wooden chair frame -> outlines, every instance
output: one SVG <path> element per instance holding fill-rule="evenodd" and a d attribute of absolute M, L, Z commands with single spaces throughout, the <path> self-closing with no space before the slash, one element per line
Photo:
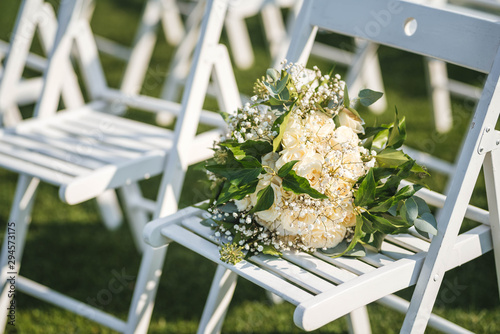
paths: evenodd
<path fill-rule="evenodd" d="M 384 302 L 392 293 L 416 284 L 410 303 L 399 300 L 391 305 L 406 313 L 401 333 L 424 333 L 427 323 L 450 333 L 469 332 L 441 319 L 436 319 L 431 312 L 446 271 L 472 260 L 491 250 L 495 253 L 497 273 L 500 278 L 500 184 L 498 180 L 500 132 L 495 130 L 500 111 L 500 37 L 500 23 L 486 19 L 406 1 L 372 0 L 312 0 L 305 2 L 298 17 L 287 59 L 293 62 L 306 63 L 318 29 L 323 29 L 439 59 L 488 74 L 481 98 L 472 121 L 446 196 L 428 190 L 420 191 L 419 195 L 432 205 L 442 208 L 438 220 L 438 234 L 429 241 L 411 234 L 386 237 L 380 254 L 370 254 L 360 259 L 330 259 L 320 254 L 288 253 L 279 259 L 263 255 L 255 256 L 234 266 L 220 261 L 216 242 L 210 239 L 211 231 L 198 222 L 205 216 L 202 210 L 192 208 L 180 211 L 170 217 L 156 220 L 146 225 L 144 235 L 150 245 L 161 248 L 172 242 L 177 242 L 215 262 L 218 266 L 199 329 L 199 333 L 215 333 L 219 331 L 233 292 L 237 276 L 242 276 L 297 306 L 294 315 L 295 325 L 306 330 L 313 330 L 375 301 Z M 482 166 L 485 172 L 489 212 L 469 205 L 470 198 Z M 364 29 L 373 19 L 373 13 L 383 12 L 391 17 L 377 34 Z M 459 229 L 464 218 L 475 220 L 480 225 L 459 235 Z M 415 31 L 410 25 L 416 21 L 419 25 Z"/>

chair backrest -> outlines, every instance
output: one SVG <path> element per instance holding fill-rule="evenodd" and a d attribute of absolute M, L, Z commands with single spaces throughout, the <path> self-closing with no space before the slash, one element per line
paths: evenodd
<path fill-rule="evenodd" d="M 444 274 L 469 201 L 483 162 L 487 165 L 494 165 L 499 133 L 494 130 L 500 111 L 500 90 L 498 84 L 500 73 L 500 23 L 476 16 L 440 8 L 433 8 L 406 1 L 380 0 L 311 0 L 305 1 L 297 20 L 287 58 L 288 61 L 306 63 L 318 29 L 322 29 L 349 36 L 362 38 L 369 41 L 437 59 L 488 74 L 487 80 L 458 161 L 438 223 L 438 235 L 434 237 L 416 287 L 402 332 L 410 332 L 410 328 L 425 328 L 431 310 Z M 500 264 L 500 237 L 494 234 L 493 238 L 497 259 L 497 271 Z M 488 194 L 490 206 L 496 202 L 489 197 L 497 195 L 491 190 Z M 494 183 L 494 180 L 485 181 Z"/>
<path fill-rule="evenodd" d="M 287 59 L 292 60 L 296 59 L 303 63 L 307 60 L 310 48 L 318 28 L 336 32 L 340 34 L 366 39 L 381 44 L 439 59 L 484 73 L 488 73 L 492 67 L 499 43 L 498 32 L 500 28 L 496 22 L 435 8 L 422 6 L 411 2 L 388 0 L 375 1 L 363 0 L 346 1 L 332 0 L 306 1 L 299 17 L 298 22 L 294 35 Z"/>
<path fill-rule="evenodd" d="M 41 45 L 45 53 L 49 53 L 52 48 L 56 32 L 57 24 L 53 9 L 50 4 L 42 0 L 24 0 L 20 6 L 12 33 L 5 64 L 0 83 L 0 125 L 2 121 L 2 115 L 5 119 L 4 124 L 10 125 L 20 120 L 17 109 L 17 105 L 36 100 L 42 88 L 42 79 L 37 77 L 21 81 L 24 68 L 29 65 L 42 73 L 46 60 L 29 52 L 38 27 Z M 64 69 L 65 75 L 64 80 L 65 84 L 62 89 L 62 96 L 66 107 L 75 107 L 83 104 L 83 98 L 75 75 L 68 59 L 59 65 Z"/>

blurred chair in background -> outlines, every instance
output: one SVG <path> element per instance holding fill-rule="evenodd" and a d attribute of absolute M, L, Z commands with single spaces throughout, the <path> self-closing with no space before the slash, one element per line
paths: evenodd
<path fill-rule="evenodd" d="M 0 83 L 0 123 L 4 126 L 13 126 L 23 119 L 19 107 L 33 104 L 40 96 L 43 86 L 43 79 L 41 75 L 29 78 L 22 78 L 23 70 L 27 68 L 42 73 L 46 67 L 47 63 L 46 59 L 29 51 L 38 29 L 41 46 L 46 55 L 51 51 L 57 27 L 57 23 L 53 8 L 50 4 L 42 0 L 27 0 L 22 2 L 17 17 L 16 26 L 13 30 L 10 44 L 0 42 L 1 51 L 9 55 L 1 72 Z M 116 229 L 124 219 L 114 190 L 108 190 L 96 198 L 100 213 L 104 223 L 110 229 Z M 62 101 L 67 109 L 76 108 L 84 104 L 82 93 L 69 59 L 63 63 L 65 73 L 64 84 L 61 89 Z"/>
<path fill-rule="evenodd" d="M 9 272 L 19 272 L 35 196 L 40 181 L 58 186 L 61 200 L 69 204 L 77 204 L 100 195 L 108 189 L 121 189 L 137 246 L 141 248 L 144 244 L 140 234 L 148 218 L 143 212 L 156 210 L 154 201 L 136 197 L 127 187 L 135 182 L 155 176 L 164 171 L 167 155 L 179 158 L 167 167 L 172 186 L 168 188 L 168 202 L 160 195 L 161 209 L 175 213 L 185 171 L 188 165 L 210 157 L 213 141 L 218 139 L 225 124 L 217 113 L 201 110 L 212 71 L 214 82 L 224 86 L 217 95 L 220 109 L 229 111 L 238 108 L 240 102 L 226 49 L 218 44 L 223 17 L 219 12 L 225 10 L 208 3 L 200 29 L 201 33 L 193 58 L 193 69 L 189 75 L 181 104 L 145 96 L 129 94 L 107 86 L 94 39 L 87 16 L 91 0 L 69 0 L 61 3 L 58 13 L 57 31 L 44 73 L 41 95 L 35 107 L 34 117 L 0 130 L 0 166 L 20 174 L 9 220 L 15 223 L 15 263 L 9 263 L 9 229 L 5 235 L 1 255 L 2 279 L 5 283 Z M 59 293 L 22 276 L 16 276 L 16 290 L 67 309 L 123 333 L 146 333 L 159 277 L 156 261 L 163 262 L 162 252 L 148 247 L 142 254 L 143 264 L 136 283 L 128 318 L 124 321 L 91 306 Z M 68 73 L 71 53 L 76 55 L 89 101 L 74 108 L 57 111 L 62 89 Z M 169 111 L 179 117 L 175 132 L 115 115 L 115 111 L 121 112 L 125 106 L 152 112 Z M 18 68 L 10 59 L 20 52 L 16 44 L 24 42 L 13 38 L 4 73 L 9 73 L 11 64 Z M 5 310 L 9 304 L 8 287 L 4 282 L 0 304 Z M 197 134 L 198 120 L 213 129 Z M 22 11 L 15 29 L 21 29 L 32 22 L 22 22 Z M 198 116 L 187 120 L 183 115 L 188 112 Z M 74 270 L 69 263 L 63 269 Z M 172 141 L 181 136 L 183 141 Z M 185 145 L 179 149 L 179 142 Z"/>

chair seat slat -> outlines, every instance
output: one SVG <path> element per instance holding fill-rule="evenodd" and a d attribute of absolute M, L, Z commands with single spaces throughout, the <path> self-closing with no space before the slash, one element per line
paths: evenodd
<path fill-rule="evenodd" d="M 230 269 L 239 275 L 271 291 L 291 303 L 296 305 L 311 298 L 311 294 L 273 274 L 265 270 L 261 270 L 253 264 L 243 260 L 234 266 L 220 261 L 218 246 L 202 237 L 198 236 L 178 225 L 173 224 L 162 229 L 161 232 L 165 237 L 178 243 L 192 250 L 218 264 Z"/>
<path fill-rule="evenodd" d="M 55 159 L 39 153 L 31 151 L 25 150 L 21 150 L 14 146 L 8 145 L 5 143 L 0 142 L 0 154 L 12 157 L 50 169 L 62 172 L 68 175 L 72 176 L 76 176 L 88 173 L 90 169 L 79 166 L 68 161 L 64 160 Z"/>

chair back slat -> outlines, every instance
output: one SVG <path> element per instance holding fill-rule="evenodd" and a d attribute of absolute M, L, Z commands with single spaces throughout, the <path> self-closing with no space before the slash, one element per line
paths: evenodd
<path fill-rule="evenodd" d="M 471 13 L 456 12 L 441 8 L 429 7 L 405 1 L 383 0 L 312 0 L 303 2 L 307 9 L 302 11 L 298 21 L 302 23 L 303 35 L 302 44 L 306 38 L 305 34 L 312 29 L 314 34 L 316 28 L 306 28 L 304 24 L 344 35 L 363 38 L 377 43 L 394 47 L 411 52 L 440 59 L 454 64 L 482 72 L 488 73 L 492 66 L 494 57 L 500 44 L 500 24 L 494 20 L 481 18 Z M 305 56 L 291 53 L 286 57 L 290 60 Z M 290 49 L 301 50 L 292 45 Z M 344 15 L 344 13 L 355 13 L 355 15 Z"/>

